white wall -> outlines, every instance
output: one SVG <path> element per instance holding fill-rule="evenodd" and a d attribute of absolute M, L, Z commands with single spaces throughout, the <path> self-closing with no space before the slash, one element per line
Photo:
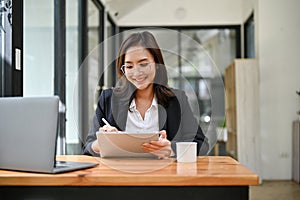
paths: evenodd
<path fill-rule="evenodd" d="M 241 20 L 242 12 L 242 1 L 240 0 L 179 0 L 149 0 L 142 4 L 136 9 L 132 9 L 130 12 L 123 16 L 121 12 L 120 14 L 123 18 L 118 19 L 117 24 L 120 26 L 139 26 L 174 25 L 178 26 L 183 25 L 183 26 L 202 25 L 211 25 L 234 24 L 240 24 Z"/>
<path fill-rule="evenodd" d="M 299 55 L 300 49 L 300 14 L 298 10 L 300 7 L 300 1 L 296 0 L 248 0 L 242 2 L 242 23 L 250 16 L 252 11 L 254 12 L 255 32 L 255 55 L 259 62 L 260 74 L 260 109 L 261 158 L 263 179 L 291 179 L 292 161 L 292 121 L 297 119 L 296 111 L 300 109 L 299 98 L 294 91 L 300 89 L 300 59 Z"/>
<path fill-rule="evenodd" d="M 295 91 L 300 88 L 300 58 L 299 54 L 300 50 L 300 11 L 299 13 L 300 4 L 300 0 L 260 0 L 258 3 L 258 20 L 256 26 L 258 30 L 256 37 L 258 44 L 258 51 L 256 55 L 259 59 L 260 73 L 260 106 L 261 118 L 262 166 L 264 179 L 291 179 L 292 145 L 292 121 L 296 119 L 296 112 L 299 108 L 299 101 Z"/>
<path fill-rule="evenodd" d="M 256 9 L 257 1 L 259 0 L 244 0 L 242 3 L 242 22 L 245 22 L 251 14 L 252 12 L 258 10 Z"/>

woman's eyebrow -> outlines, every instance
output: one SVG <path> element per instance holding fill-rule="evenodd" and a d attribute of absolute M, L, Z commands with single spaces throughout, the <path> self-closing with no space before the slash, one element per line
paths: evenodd
<path fill-rule="evenodd" d="M 149 61 L 149 59 L 147 58 L 143 58 L 139 60 L 136 62 L 138 63 L 146 61 Z M 130 61 L 125 61 L 125 63 L 129 63 L 130 64 L 134 62 Z"/>
<path fill-rule="evenodd" d="M 147 58 L 142 58 L 144 59 L 141 59 L 137 62 L 149 61 L 149 59 Z"/>

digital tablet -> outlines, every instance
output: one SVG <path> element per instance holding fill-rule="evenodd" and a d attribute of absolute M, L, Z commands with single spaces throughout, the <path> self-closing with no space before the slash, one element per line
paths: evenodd
<path fill-rule="evenodd" d="M 159 132 L 134 133 L 122 132 L 100 132 L 100 131 L 96 133 L 97 139 L 99 146 L 100 151 L 100 155 L 102 158 L 115 157 L 140 157 L 144 158 L 149 157 L 155 158 L 158 157 L 150 153 L 145 152 L 142 147 L 142 144 L 147 143 L 151 141 L 157 141 L 159 138 Z"/>

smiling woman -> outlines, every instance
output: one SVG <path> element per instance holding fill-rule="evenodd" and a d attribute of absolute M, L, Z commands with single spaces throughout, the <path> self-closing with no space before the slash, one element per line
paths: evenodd
<path fill-rule="evenodd" d="M 198 154 L 205 155 L 208 149 L 207 139 L 204 135 L 193 114 L 188 102 L 187 97 L 183 91 L 168 87 L 168 80 L 166 68 L 161 51 L 153 35 L 149 32 L 145 31 L 131 34 L 121 45 L 117 59 L 116 67 L 120 82 L 116 88 L 104 90 L 100 95 L 92 126 L 91 126 L 84 149 L 84 154 L 97 155 L 101 154 L 96 138 L 96 131 L 117 131 L 136 132 L 159 131 L 162 139 L 143 144 L 142 147 L 145 152 L 149 152 L 162 158 L 168 157 L 175 154 L 176 150 L 176 142 L 181 141 L 193 141 L 198 143 Z M 105 118 L 111 126 L 108 128 L 101 119 Z"/>

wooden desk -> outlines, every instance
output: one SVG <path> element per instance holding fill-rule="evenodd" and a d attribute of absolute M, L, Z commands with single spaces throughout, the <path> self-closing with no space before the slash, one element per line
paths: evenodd
<path fill-rule="evenodd" d="M 258 176 L 250 171 L 233 159 L 229 157 L 198 157 L 197 163 L 178 163 L 173 159 L 160 160 L 138 159 L 103 159 L 86 156 L 68 156 L 58 156 L 58 160 L 75 161 L 96 162 L 100 164 L 93 168 L 60 174 L 53 175 L 49 174 L 30 173 L 0 170 L 0 199 L 71 199 L 100 198 L 105 196 L 105 199 L 193 199 L 248 199 L 249 194 L 248 189 L 249 185 L 258 185 Z"/>

